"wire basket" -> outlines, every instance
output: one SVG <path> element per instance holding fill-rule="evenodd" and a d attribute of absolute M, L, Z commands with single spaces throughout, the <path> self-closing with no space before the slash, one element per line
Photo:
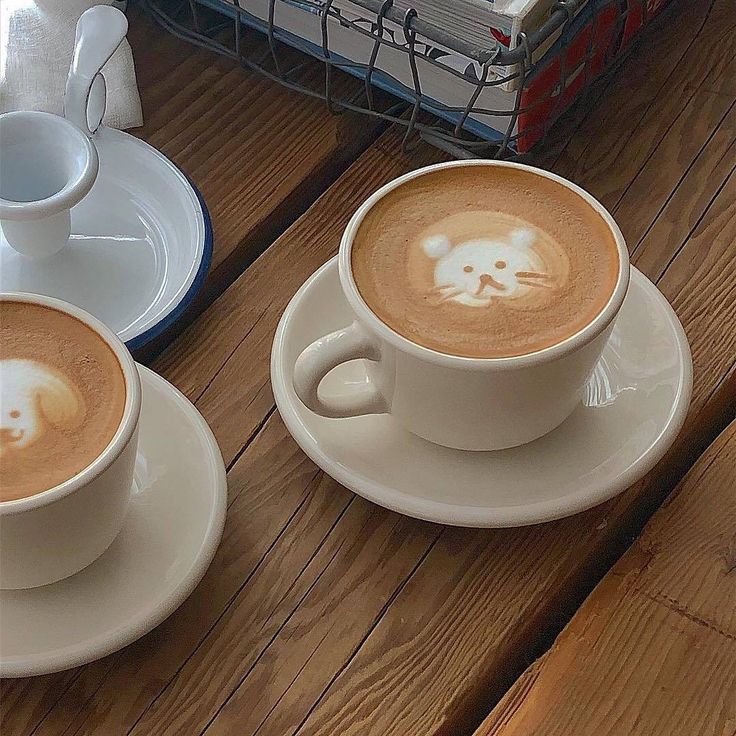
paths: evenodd
<path fill-rule="evenodd" d="M 553 123 L 597 79 L 614 67 L 631 47 L 633 39 L 668 0 L 562 0 L 554 6 L 546 21 L 532 34 L 520 33 L 512 49 L 490 38 L 487 45 L 474 44 L 422 19 L 412 7 L 401 12 L 392 0 L 244 0 L 143 0 L 143 6 L 161 25 L 176 36 L 230 58 L 288 88 L 325 101 L 330 112 L 355 111 L 405 127 L 404 146 L 409 147 L 419 137 L 456 157 L 517 158 L 543 143 Z M 324 79 L 310 87 L 299 74 L 304 61 L 284 52 L 287 44 L 323 62 Z M 342 70 L 364 80 L 350 95 L 336 93 L 335 70 Z M 267 52 L 252 50 L 245 41 L 247 26 L 263 32 L 268 40 Z M 376 87 L 393 94 L 377 94 Z"/>

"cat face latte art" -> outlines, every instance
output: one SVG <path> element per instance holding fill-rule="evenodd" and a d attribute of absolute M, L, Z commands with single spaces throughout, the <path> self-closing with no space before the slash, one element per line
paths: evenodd
<path fill-rule="evenodd" d="M 430 229 L 430 233 L 421 237 L 421 247 L 426 256 L 435 261 L 433 272 L 433 284 L 429 290 L 441 302 L 450 301 L 470 307 L 489 308 L 496 299 L 510 300 L 508 303 L 540 300 L 563 285 L 568 276 L 568 264 L 565 254 L 533 227 L 507 220 L 498 214 L 483 212 L 472 212 L 446 218 Z M 483 221 L 495 223 L 494 234 L 465 236 L 466 229 L 482 231 Z"/>
<path fill-rule="evenodd" d="M 614 236 L 600 214 L 570 188 L 520 168 L 486 166 L 445 168 L 411 179 L 379 200 L 366 215 L 356 233 L 350 260 L 357 288 L 369 308 L 394 331 L 420 345 L 451 355 L 481 358 L 511 357 L 535 352 L 565 340 L 590 323 L 610 299 L 620 269 Z"/>

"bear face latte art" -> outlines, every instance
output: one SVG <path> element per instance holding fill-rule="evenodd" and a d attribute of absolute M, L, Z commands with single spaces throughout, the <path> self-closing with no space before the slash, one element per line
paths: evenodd
<path fill-rule="evenodd" d="M 493 358 L 523 355 L 555 345 L 581 330 L 601 312 L 613 293 L 619 267 L 617 248 L 609 227 L 593 207 L 571 189 L 526 170 L 504 167 L 458 167 L 433 171 L 408 181 L 387 194 L 371 208 L 357 230 L 351 258 L 353 273 L 360 295 L 377 316 L 395 331 L 414 342 L 440 352 L 467 357 Z"/>
<path fill-rule="evenodd" d="M 71 478 L 93 462 L 111 441 L 121 422 L 126 396 L 125 382 L 121 366 L 110 347 L 88 326 L 71 316 L 47 307 L 24 302 L 0 301 L 0 501 L 14 500 L 45 491 Z"/>

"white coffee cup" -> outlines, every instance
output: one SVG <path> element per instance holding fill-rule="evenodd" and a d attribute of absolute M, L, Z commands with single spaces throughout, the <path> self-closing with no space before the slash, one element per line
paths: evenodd
<path fill-rule="evenodd" d="M 126 397 L 121 422 L 108 445 L 92 463 L 76 475 L 48 490 L 19 499 L 0 502 L 0 589 L 30 588 L 54 582 L 74 574 L 93 562 L 108 548 L 118 534 L 124 521 L 133 484 L 141 397 L 140 378 L 134 361 L 126 347 L 112 331 L 99 320 L 75 306 L 57 299 L 33 294 L 2 293 L 0 300 L 47 306 L 68 314 L 88 325 L 112 350 L 120 363 L 125 381 Z"/>
<path fill-rule="evenodd" d="M 346 227 L 340 246 L 338 262 L 341 287 L 354 315 L 353 324 L 316 340 L 301 353 L 296 362 L 293 381 L 296 394 L 309 409 L 325 417 L 340 418 L 388 412 L 409 431 L 436 444 L 464 450 L 495 450 L 524 444 L 548 433 L 564 421 L 579 404 L 587 381 L 603 350 L 627 291 L 630 273 L 628 253 L 622 233 L 606 209 L 584 190 L 559 176 L 518 163 L 475 160 L 442 163 L 409 173 L 378 189 L 356 212 Z M 441 353 L 417 344 L 396 333 L 376 316 L 358 292 L 351 268 L 351 251 L 357 230 L 369 210 L 398 186 L 425 173 L 445 168 L 476 166 L 520 168 L 563 185 L 583 198 L 607 223 L 616 243 L 620 267 L 611 297 L 600 313 L 579 332 L 550 347 L 525 355 L 502 358 L 469 358 Z M 366 359 L 368 380 L 364 384 L 346 386 L 339 396 L 321 397 L 318 387 L 327 373 L 342 363 L 357 359 Z"/>

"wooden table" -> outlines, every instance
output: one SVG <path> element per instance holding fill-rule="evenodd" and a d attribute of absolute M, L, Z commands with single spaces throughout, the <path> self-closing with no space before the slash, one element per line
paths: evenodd
<path fill-rule="evenodd" d="M 608 86 L 599 104 L 581 118 L 563 119 L 548 150 L 536 161 L 586 187 L 613 211 L 629 242 L 633 262 L 656 283 L 677 311 L 691 342 L 695 369 L 694 402 L 675 446 L 649 475 L 612 501 L 568 520 L 518 530 L 464 530 L 405 519 L 354 496 L 318 470 L 292 441 L 275 408 L 269 382 L 269 351 L 278 317 L 301 282 L 336 251 L 341 231 L 358 204 L 379 185 L 408 170 L 443 158 L 425 145 L 410 155 L 401 152 L 399 134 L 347 116 L 331 117 L 319 102 L 295 96 L 219 58 L 168 37 L 143 17 L 134 17 L 131 32 L 146 119 L 141 135 L 174 159 L 201 188 L 211 208 L 216 236 L 213 270 L 190 325 L 151 364 L 194 402 L 213 428 L 228 467 L 229 507 L 224 538 L 209 572 L 180 610 L 140 641 L 100 661 L 63 673 L 1 683 L 3 736 L 75 734 L 260 734 L 365 734 L 396 735 L 510 734 L 733 734 L 736 727 L 734 427 L 707 449 L 736 413 L 736 7 L 732 0 L 693 3 L 676 0 L 665 25 L 653 29 Z M 702 459 L 632 547 L 632 541 L 702 453 Z M 304 75 L 321 73 L 316 64 L 306 64 Z"/>

